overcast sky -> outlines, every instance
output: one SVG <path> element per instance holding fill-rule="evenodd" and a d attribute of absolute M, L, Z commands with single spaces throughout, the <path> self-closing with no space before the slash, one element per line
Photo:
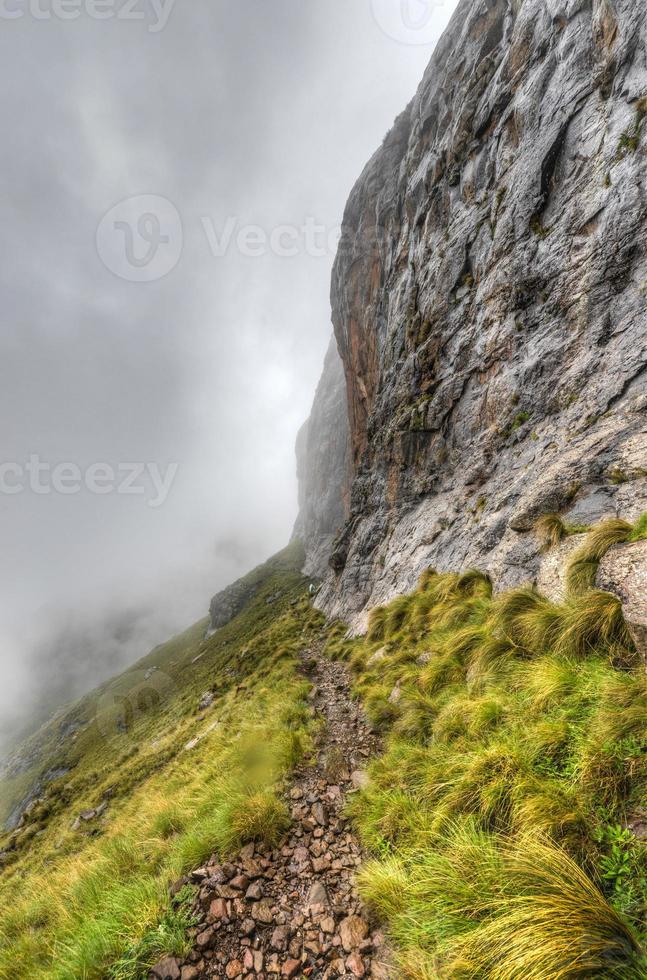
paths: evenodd
<path fill-rule="evenodd" d="M 145 646 L 204 614 L 210 594 L 287 543 L 296 513 L 294 438 L 309 409 L 330 333 L 329 280 L 336 231 L 350 188 L 396 116 L 413 94 L 455 0 L 178 0 L 8 0 L 0 1 L 3 147 L 1 214 L 0 428 L 2 561 L 0 567 L 0 713 L 6 722 L 43 676 L 32 651 L 61 651 L 62 637 L 76 636 L 80 687 L 88 681 L 83 664 L 99 662 L 104 671 L 146 651 Z M 124 649 L 91 628 L 123 608 L 136 611 Z M 170 491 L 122 464 L 150 464 L 157 481 L 173 480 Z M 113 492 L 127 475 L 142 494 Z"/>

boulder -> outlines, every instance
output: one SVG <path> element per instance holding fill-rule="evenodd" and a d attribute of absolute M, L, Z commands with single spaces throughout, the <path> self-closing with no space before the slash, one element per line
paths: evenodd
<path fill-rule="evenodd" d="M 181 975 L 178 961 L 172 957 L 165 957 L 154 966 L 151 972 L 151 977 L 155 980 L 180 980 Z"/>
<path fill-rule="evenodd" d="M 344 950 L 349 953 L 357 949 L 368 935 L 369 930 L 368 923 L 362 918 L 356 915 L 352 915 L 344 919 L 340 924 L 339 931 L 342 945 Z"/>
<path fill-rule="evenodd" d="M 599 588 L 617 595 L 622 603 L 624 618 L 639 653 L 647 665 L 647 539 L 636 542 L 617 545 L 610 549 L 600 563 L 596 583 Z"/>
<path fill-rule="evenodd" d="M 542 557 L 537 576 L 537 589 L 552 602 L 561 603 L 566 597 L 565 573 L 570 559 L 574 553 L 581 545 L 585 538 L 585 534 L 574 534 L 564 538 L 557 544 L 548 550 Z"/>

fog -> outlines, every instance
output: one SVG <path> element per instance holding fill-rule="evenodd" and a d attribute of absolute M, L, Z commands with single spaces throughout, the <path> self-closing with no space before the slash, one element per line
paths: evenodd
<path fill-rule="evenodd" d="M 0 738 L 14 734 L 34 709 L 75 695 L 147 652 L 148 648 L 205 614 L 211 594 L 287 543 L 296 514 L 294 438 L 309 409 L 330 334 L 329 279 L 338 226 L 349 190 L 394 119 L 412 96 L 456 0 L 119 0 L 2 0 L 1 7 L 3 162 L 0 352 L 0 512 L 2 551 L 0 590 Z"/>

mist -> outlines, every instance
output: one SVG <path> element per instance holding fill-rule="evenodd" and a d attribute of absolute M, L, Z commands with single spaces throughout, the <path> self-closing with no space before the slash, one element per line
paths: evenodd
<path fill-rule="evenodd" d="M 2 6 L 0 48 L 7 81 L 0 96 L 3 125 L 0 379 L 2 567 L 0 585 L 0 740 L 10 740 L 30 720 L 85 691 L 206 613 L 210 595 L 286 544 L 296 515 L 294 438 L 309 409 L 330 334 L 329 277 L 343 208 L 353 182 L 397 115 L 411 98 L 456 0 L 396 4 L 393 0 L 267 0 L 151 2 L 98 4 L 11 0 Z"/>

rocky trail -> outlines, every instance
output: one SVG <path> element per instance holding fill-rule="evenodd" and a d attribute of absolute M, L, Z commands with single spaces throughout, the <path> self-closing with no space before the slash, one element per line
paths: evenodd
<path fill-rule="evenodd" d="M 309 650 L 302 654 L 303 670 L 314 685 L 309 700 L 324 723 L 317 740 L 315 765 L 302 765 L 296 772 L 288 793 L 292 824 L 281 846 L 271 851 L 248 844 L 232 861 L 222 864 L 214 860 L 193 872 L 189 879 L 200 888 L 196 907 L 200 924 L 193 930 L 195 946 L 185 962 L 166 957 L 150 973 L 151 980 L 198 980 L 202 978 L 310 978 L 318 980 L 341 976 L 387 979 L 390 975 L 383 934 L 374 927 L 355 890 L 354 875 L 363 858 L 361 847 L 343 813 L 347 797 L 362 784 L 367 759 L 378 749 L 378 739 L 371 731 L 358 705 L 350 699 L 348 670 L 341 664 L 326 659 L 319 650 Z"/>

